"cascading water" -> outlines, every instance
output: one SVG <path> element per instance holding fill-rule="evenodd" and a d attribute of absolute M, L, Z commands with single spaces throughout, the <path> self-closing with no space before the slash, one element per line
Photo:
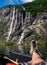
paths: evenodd
<path fill-rule="evenodd" d="M 21 43 L 24 37 L 24 31 L 21 35 L 20 39 L 19 40 L 18 44 L 22 44 Z"/>
<path fill-rule="evenodd" d="M 13 9 L 13 15 L 12 19 L 9 30 L 7 40 L 5 41 L 9 41 L 11 33 L 12 33 L 13 22 L 15 13 L 15 6 Z"/>
<path fill-rule="evenodd" d="M 16 9 L 16 17 L 14 18 L 16 18 L 13 29 L 13 32 L 15 32 L 15 28 L 17 24 L 17 17 L 18 9 Z"/>
<path fill-rule="evenodd" d="M 21 44 L 23 40 L 24 36 L 24 31 L 21 35 L 21 36 L 18 42 L 18 51 L 22 53 L 23 53 L 23 48 Z M 23 29 L 23 14 L 22 16 L 22 31 Z"/>
<path fill-rule="evenodd" d="M 14 24 L 13 20 L 14 21 L 15 10 L 15 6 L 13 9 L 13 15 L 12 19 L 9 30 L 8 35 L 6 42 L 8 42 L 10 38 L 10 36 L 12 32 L 13 22 Z M 9 46 L 6 45 L 6 53 L 4 54 L 9 54 L 10 50 Z"/>
<path fill-rule="evenodd" d="M 22 43 L 24 36 L 24 31 L 23 31 L 20 38 L 18 42 L 18 50 L 22 53 L 24 53 Z M 24 25 L 23 14 L 22 15 L 22 30 L 26 29 L 25 28 Z M 22 7 L 25 12 L 25 9 L 22 5 Z"/>
<path fill-rule="evenodd" d="M 18 43 L 19 47 L 18 45 L 18 49 L 21 53 L 25 53 L 23 51 L 23 48 L 21 44 L 23 40 L 24 36 L 24 31 L 21 35 L 21 36 Z"/>

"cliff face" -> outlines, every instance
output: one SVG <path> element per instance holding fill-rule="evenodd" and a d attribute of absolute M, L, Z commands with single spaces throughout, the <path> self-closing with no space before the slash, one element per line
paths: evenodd
<path fill-rule="evenodd" d="M 36 17 L 31 26 L 31 27 L 29 25 L 30 29 L 32 26 L 33 27 L 32 30 L 33 28 L 35 32 L 33 33 L 37 33 L 39 37 L 38 36 L 38 40 L 40 38 L 41 39 L 45 39 L 46 41 L 47 35 L 47 25 L 46 27 L 47 23 L 47 12 L 41 12 L 37 13 Z"/>
<path fill-rule="evenodd" d="M 5 7 L 5 8 L 0 9 L 0 35 L 2 35 L 4 40 L 6 40 L 8 36 L 9 32 L 11 32 L 9 36 L 9 40 L 13 40 L 16 39 L 16 37 L 18 37 L 18 39 L 21 38 L 22 35 L 23 35 L 23 38 L 21 40 L 32 40 L 32 39 L 36 39 L 37 41 L 38 39 L 45 39 L 46 40 L 47 39 L 47 12 L 40 12 L 34 15 L 33 16 L 30 14 L 30 12 L 27 12 L 25 13 L 26 15 L 24 22 L 23 22 L 23 15 L 22 15 L 22 12 L 17 11 L 19 10 L 13 7 Z M 10 31 L 11 26 L 12 27 L 12 30 Z M 24 35 L 23 35 L 24 32 Z M 15 11 L 13 12 L 13 11 Z M 13 17 L 15 17 L 13 18 Z M 13 21 L 13 22 L 12 21 Z M 12 24 L 11 24 L 12 23 Z"/>
<path fill-rule="evenodd" d="M 18 10 L 15 6 L 10 6 L 12 7 L 5 7 L 0 9 L 0 42 L 2 45 L 2 46 L 0 45 L 0 46 L 3 50 L 4 51 L 4 47 L 6 52 L 5 53 L 9 54 L 8 53 L 8 52 L 14 50 L 12 51 L 16 51 L 24 53 L 29 53 L 30 48 L 31 44 L 31 40 L 44 40 L 42 41 L 46 40 L 47 42 L 47 12 L 39 12 L 33 15 L 29 12 L 26 11 L 24 7 L 22 11 L 22 12 Z M 40 42 L 43 43 L 39 45 L 42 46 L 40 48 L 41 51 L 42 49 L 41 48 L 46 45 L 42 45 L 44 46 L 41 45 L 44 43 Z M 47 54 L 43 54 L 46 55 L 47 55 Z M 1 47 L 3 46 L 3 48 Z M 45 47 L 43 48 L 45 49 Z"/>

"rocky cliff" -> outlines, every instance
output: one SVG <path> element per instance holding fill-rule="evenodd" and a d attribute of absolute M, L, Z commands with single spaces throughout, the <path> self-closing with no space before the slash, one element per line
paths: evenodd
<path fill-rule="evenodd" d="M 46 41 L 47 35 L 47 12 L 38 12 L 37 14 L 31 15 L 32 14 L 29 15 L 30 19 L 30 21 L 26 21 L 25 20 L 24 25 L 22 25 L 22 20 L 20 22 L 20 19 L 19 21 L 17 16 L 17 21 L 16 20 L 16 8 L 15 8 L 14 21 L 13 19 L 14 22 L 12 28 L 13 28 L 10 36 L 11 41 L 13 39 L 14 40 L 17 36 L 20 37 L 21 37 L 21 34 L 24 33 L 24 36 L 23 39 L 26 40 L 38 39 L 36 40 L 41 39 L 45 39 Z M 1 9 L 0 10 L 0 27 L 1 31 L 0 29 L 0 35 L 2 33 L 3 36 L 6 41 L 7 35 L 8 37 L 8 32 L 12 21 L 13 13 L 13 7 L 6 7 Z M 19 10 L 17 13 L 19 16 L 20 18 L 19 12 Z M 22 18 L 22 17 L 21 15 L 21 20 Z M 21 12 L 20 11 L 20 13 L 21 13 Z M 25 16 L 25 18 L 26 18 L 26 17 Z M 14 28 L 15 28 L 15 29 L 14 30 Z M 22 29 L 23 28 L 25 29 Z"/>
<path fill-rule="evenodd" d="M 31 40 L 46 40 L 47 41 L 47 12 L 39 12 L 33 15 L 30 12 L 27 12 L 25 8 L 22 9 L 22 12 L 20 11 L 15 6 L 11 6 L 11 7 L 5 7 L 0 9 L 0 41 L 2 45 L 2 42 L 4 43 L 3 46 L 4 46 L 4 44 L 6 45 L 6 43 L 3 42 L 7 42 L 7 45 L 10 46 L 10 49 L 8 47 L 6 49 L 7 52 L 11 50 L 14 50 L 14 51 L 19 51 L 20 48 L 20 51 L 22 51 L 23 52 L 23 48 L 25 53 L 28 53 L 30 48 L 30 44 L 29 43 L 31 43 Z M 10 42 L 12 42 L 10 43 Z M 5 48 L 3 47 L 3 48 Z M 24 44 L 23 44 L 24 43 Z M 20 45 L 20 46 L 19 45 Z M 2 47 L 1 48 L 2 48 Z M 7 50 L 8 50 L 8 51 Z"/>

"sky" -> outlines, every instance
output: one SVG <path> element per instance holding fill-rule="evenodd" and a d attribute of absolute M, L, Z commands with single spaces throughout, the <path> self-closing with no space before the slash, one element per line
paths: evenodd
<path fill-rule="evenodd" d="M 32 0 L 0 0 L 0 7 L 1 7 L 11 4 L 13 5 L 22 4 L 24 3 L 34 1 Z"/>

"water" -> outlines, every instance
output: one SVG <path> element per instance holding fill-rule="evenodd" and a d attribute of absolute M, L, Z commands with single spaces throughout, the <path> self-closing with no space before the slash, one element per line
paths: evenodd
<path fill-rule="evenodd" d="M 15 28 L 17 24 L 17 14 L 18 8 L 16 11 L 16 19 L 14 23 L 15 15 L 15 6 L 13 9 L 13 14 L 12 19 L 9 30 L 7 40 L 5 41 L 9 41 L 10 39 L 11 34 L 14 32 L 15 32 Z M 23 40 L 24 36 L 24 31 L 23 31 L 19 40 L 18 43 L 19 46 L 18 47 L 19 50 L 23 52 L 23 48 L 21 44 Z M 22 31 L 24 29 L 24 25 L 23 16 L 22 14 Z M 25 10 L 24 6 L 23 8 L 22 6 L 23 10 Z M 14 26 L 14 27 L 13 28 L 13 26 Z"/>
<path fill-rule="evenodd" d="M 12 29 L 14 21 L 15 10 L 15 6 L 13 9 L 13 14 L 12 19 L 9 30 L 6 42 L 8 42 L 10 38 L 11 32 L 12 34 L 12 32 L 13 27 Z M 6 45 L 6 54 L 9 54 L 10 50 L 9 46 Z"/>
<path fill-rule="evenodd" d="M 17 24 L 17 21 L 18 9 L 16 9 L 16 18 L 13 29 L 13 32 L 15 32 L 15 28 Z"/>
<path fill-rule="evenodd" d="M 21 36 L 18 42 L 18 50 L 22 53 L 24 53 L 22 44 L 24 36 L 24 30 L 21 34 Z M 24 22 L 25 18 L 23 21 L 23 13 L 22 16 L 22 30 L 26 29 L 25 28 L 24 26 Z M 25 10 L 25 9 L 22 5 L 23 10 Z"/>
<path fill-rule="evenodd" d="M 18 42 L 19 46 L 22 42 L 24 37 L 24 30 L 21 34 L 21 36 Z M 25 28 L 24 26 L 23 15 L 22 16 L 22 30 L 26 29 Z"/>
<path fill-rule="evenodd" d="M 23 48 L 22 44 L 24 36 L 24 32 L 22 32 L 21 36 L 18 42 L 18 49 L 21 53 L 25 53 L 23 52 Z"/>
<path fill-rule="evenodd" d="M 18 44 L 21 44 L 22 40 L 23 42 L 24 35 L 24 31 L 21 35 L 20 39 L 19 40 Z"/>
<path fill-rule="evenodd" d="M 25 10 L 26 10 L 25 7 L 22 6 L 22 9 Z"/>
<path fill-rule="evenodd" d="M 24 53 L 22 44 L 24 36 L 24 31 L 21 35 L 20 39 L 19 39 L 18 44 L 19 46 L 18 45 L 18 50 L 22 53 Z"/>
<path fill-rule="evenodd" d="M 7 40 L 5 41 L 9 41 L 11 33 L 12 33 L 13 22 L 14 18 L 15 10 L 15 6 L 13 9 L 13 15 L 12 19 L 9 30 Z"/>

